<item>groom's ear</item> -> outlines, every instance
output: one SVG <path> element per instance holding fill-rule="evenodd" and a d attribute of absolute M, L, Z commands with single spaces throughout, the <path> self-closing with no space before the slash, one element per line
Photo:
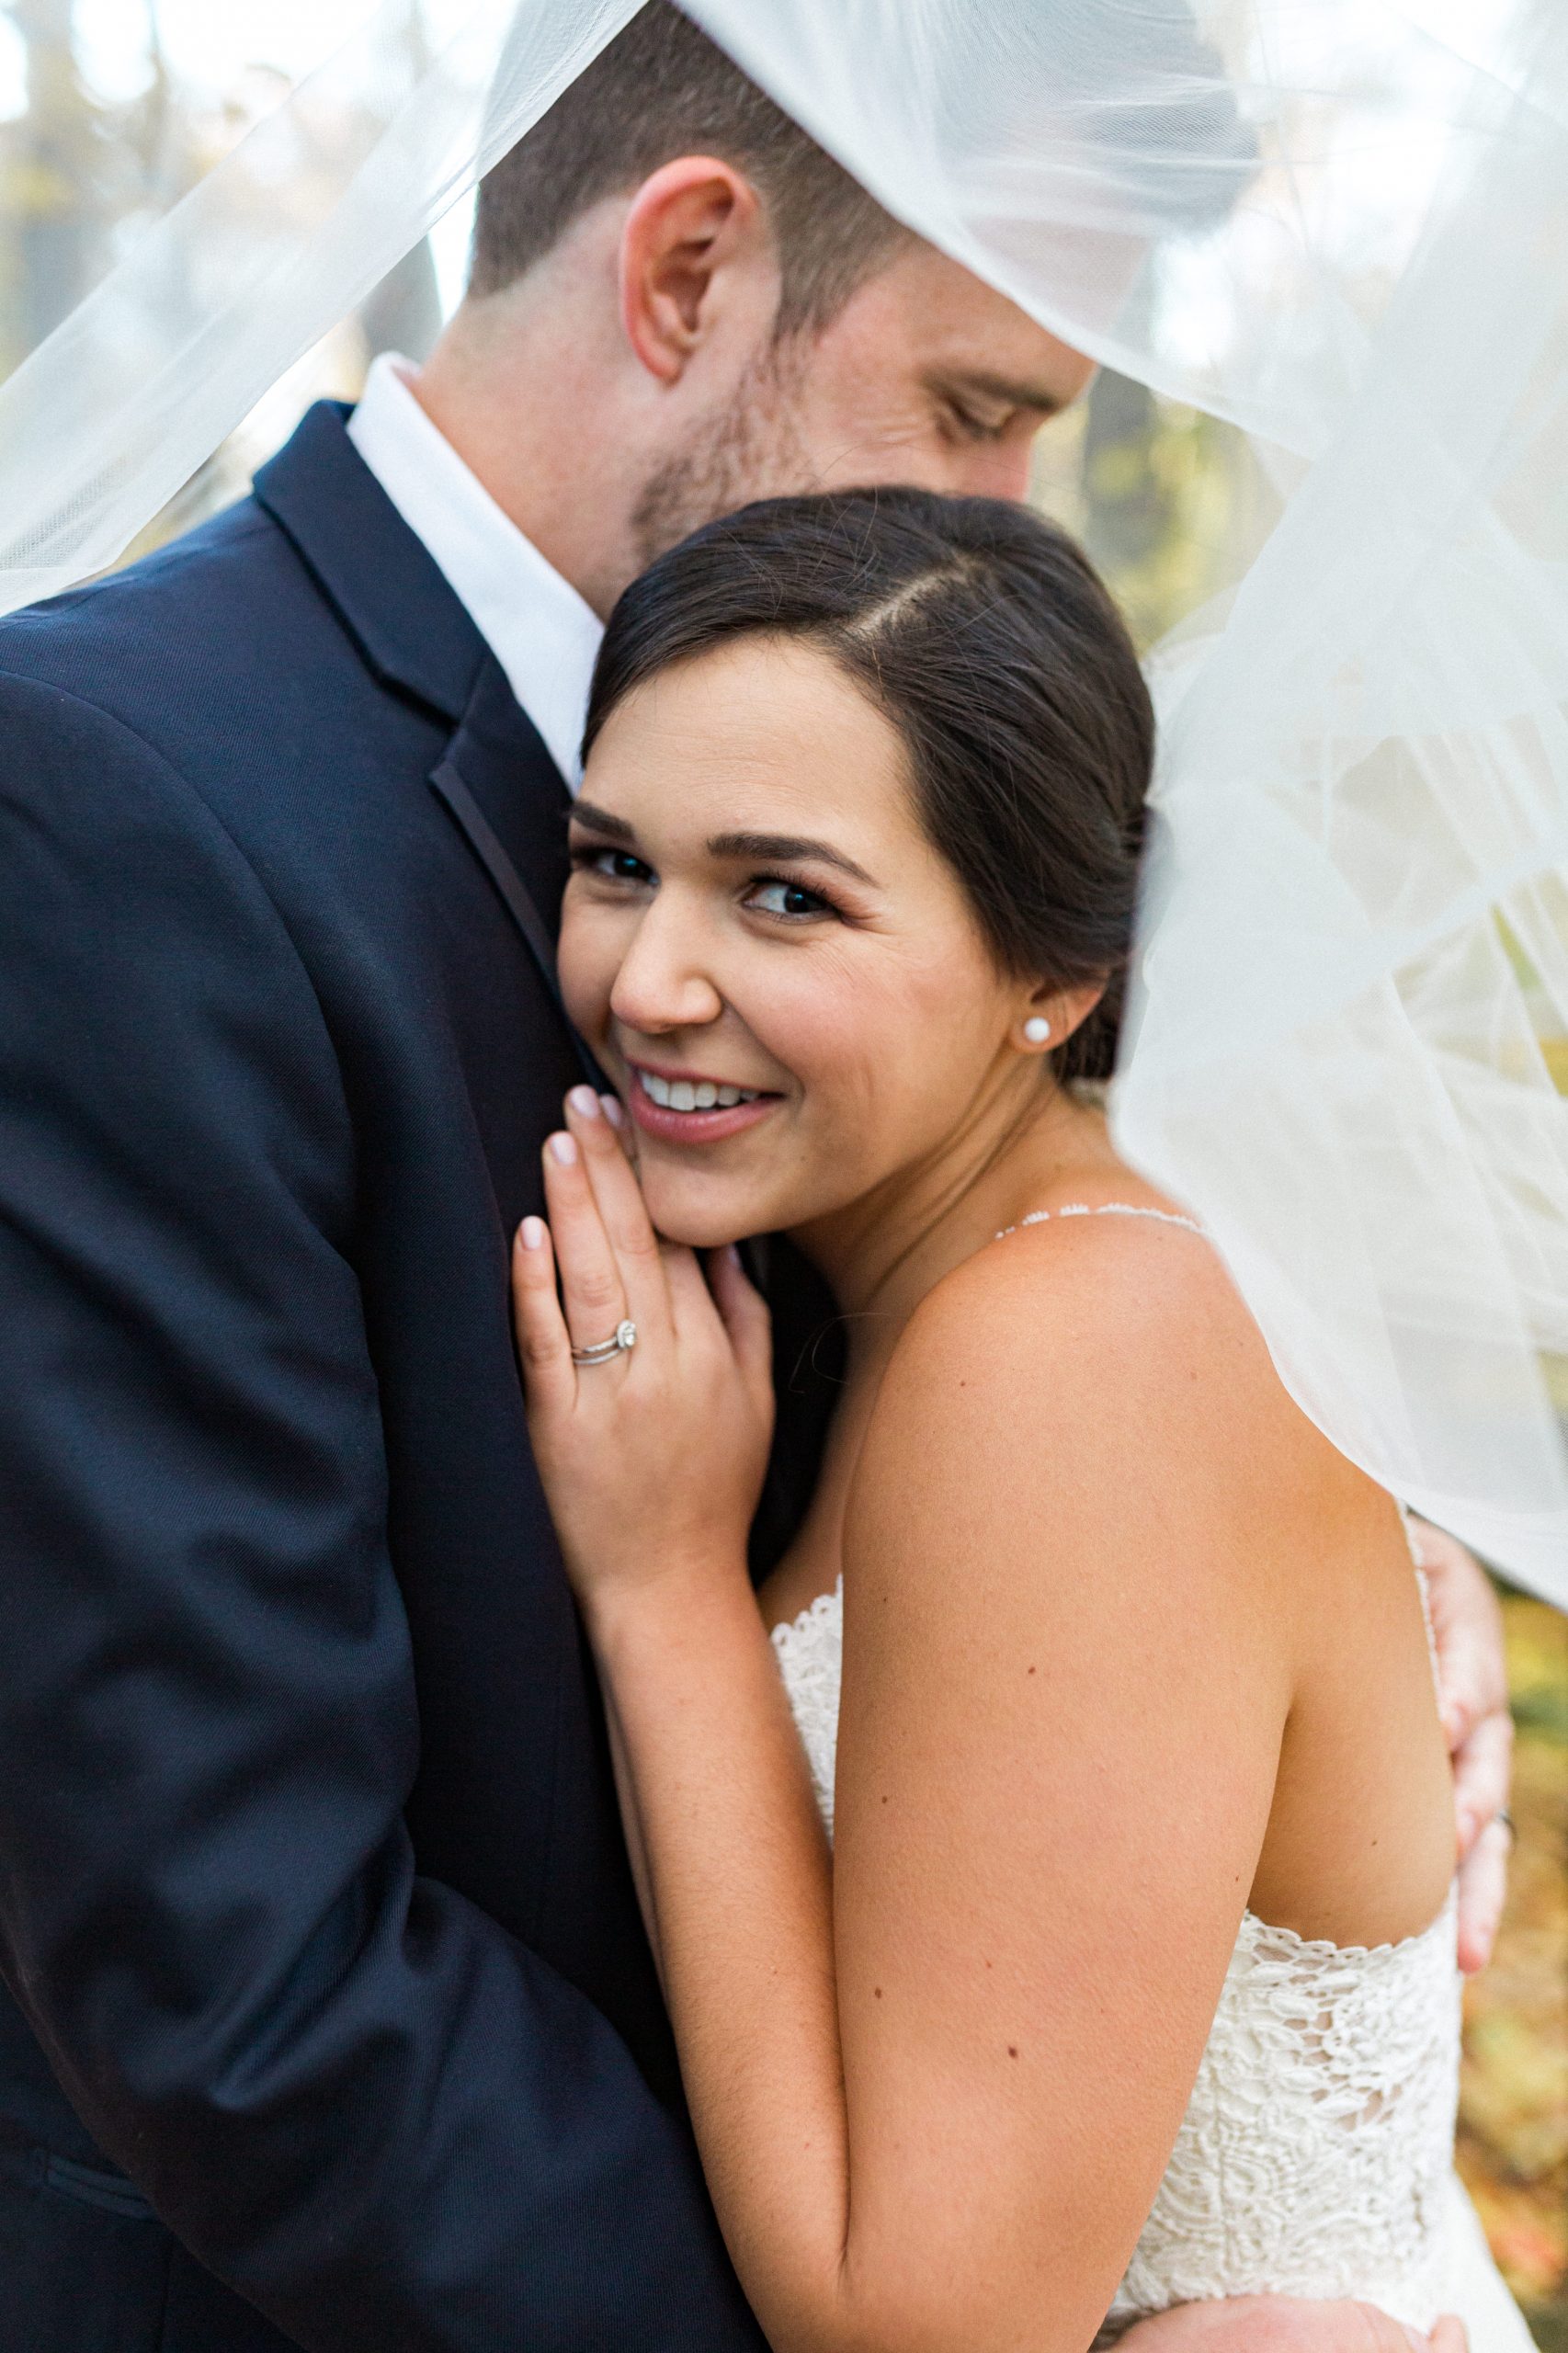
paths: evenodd
<path fill-rule="evenodd" d="M 620 296 L 623 330 L 642 366 L 664 383 L 676 383 L 701 346 L 723 327 L 739 327 L 751 347 L 777 313 L 779 287 L 777 264 L 761 199 L 752 183 L 733 166 L 711 156 L 688 156 L 666 164 L 639 188 L 626 217 L 620 244 Z"/>

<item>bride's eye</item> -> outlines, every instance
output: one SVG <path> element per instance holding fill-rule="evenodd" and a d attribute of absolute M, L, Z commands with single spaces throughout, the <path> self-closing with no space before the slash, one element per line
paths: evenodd
<path fill-rule="evenodd" d="M 752 882 L 744 904 L 755 911 L 778 918 L 798 921 L 836 916 L 838 911 L 828 899 L 799 884 L 776 877 L 758 877 Z"/>
<path fill-rule="evenodd" d="M 646 863 L 628 851 L 607 847 L 585 844 L 574 847 L 570 860 L 574 871 L 593 873 L 611 881 L 641 885 L 654 881 L 653 871 Z"/>

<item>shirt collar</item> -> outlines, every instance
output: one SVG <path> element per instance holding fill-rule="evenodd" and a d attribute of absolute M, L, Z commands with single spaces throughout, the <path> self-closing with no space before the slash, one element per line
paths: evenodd
<path fill-rule="evenodd" d="M 421 406 L 410 387 L 417 369 L 399 355 L 382 354 L 374 362 L 347 429 L 357 450 L 406 524 L 422 541 L 501 665 L 512 689 L 574 792 L 581 782 L 580 745 L 591 678 L 604 629 L 587 603 L 502 510 Z"/>

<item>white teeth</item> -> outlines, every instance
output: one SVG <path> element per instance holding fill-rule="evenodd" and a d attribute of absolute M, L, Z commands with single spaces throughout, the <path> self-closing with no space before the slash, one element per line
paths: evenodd
<path fill-rule="evenodd" d="M 761 1090 L 750 1090 L 710 1081 L 670 1081 L 647 1071 L 639 1071 L 638 1076 L 644 1092 L 657 1106 L 684 1112 L 732 1107 L 756 1100 Z"/>

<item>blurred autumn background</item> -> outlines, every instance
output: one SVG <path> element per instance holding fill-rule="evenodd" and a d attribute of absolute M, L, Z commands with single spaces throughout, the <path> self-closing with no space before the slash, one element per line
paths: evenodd
<path fill-rule="evenodd" d="M 34 348 L 147 224 L 156 219 L 313 64 L 371 13 L 372 0 L 0 0 L 0 378 Z M 1493 1968 L 1470 1986 L 1460 2159 L 1498 2256 L 1545 2353 L 1568 2353 L 1568 1622 L 1541 1604 L 1504 1591 L 1518 1745 L 1515 1805 L 1519 1835 L 1504 1929 Z M 1158 401 L 1141 387 L 1103 375 L 1082 409 L 1041 437 L 1037 483 L 1039 501 L 1085 538 L 1147 643 L 1199 599 L 1232 551 L 1266 529 L 1270 502 L 1236 438 L 1208 416 Z M 355 397 L 369 358 L 385 347 L 421 357 L 460 290 L 467 227 L 462 207 L 363 306 L 292 369 L 149 533 L 145 544 L 168 536 L 237 493 L 313 396 Z M 407 0 L 407 40 L 417 47 L 430 38 L 420 0 Z M 1568 1086 L 1568 1042 L 1558 1067 Z"/>

